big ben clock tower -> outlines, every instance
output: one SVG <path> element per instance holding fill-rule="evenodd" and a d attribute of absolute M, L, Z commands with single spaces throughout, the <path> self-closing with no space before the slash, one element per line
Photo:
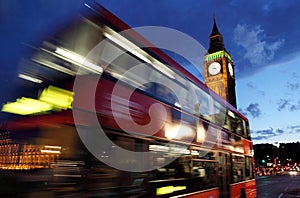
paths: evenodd
<path fill-rule="evenodd" d="M 205 84 L 216 93 L 228 101 L 232 105 L 237 108 L 236 101 L 235 82 L 234 69 L 234 65 L 230 55 L 226 50 L 224 46 L 222 35 L 220 34 L 216 24 L 216 20 L 214 17 L 214 22 L 212 31 L 210 35 L 210 42 L 208 52 L 204 58 L 204 76 Z"/>

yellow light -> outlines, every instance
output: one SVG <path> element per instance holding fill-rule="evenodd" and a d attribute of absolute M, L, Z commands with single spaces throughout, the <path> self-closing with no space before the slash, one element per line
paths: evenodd
<path fill-rule="evenodd" d="M 22 97 L 21 99 L 17 99 L 17 101 L 15 102 L 11 102 L 3 105 L 2 111 L 5 112 L 17 114 L 22 115 L 27 115 L 51 110 L 53 108 L 51 104 L 45 103 L 45 102 L 30 98 Z"/>
<path fill-rule="evenodd" d="M 53 105 L 55 107 L 60 109 L 64 109 L 73 108 L 71 107 L 73 100 L 73 92 L 59 88 L 53 86 L 49 86 L 48 88 L 43 90 L 40 96 L 39 100 L 46 102 Z"/>
<path fill-rule="evenodd" d="M 157 188 L 156 193 L 156 195 L 160 195 L 172 193 L 174 192 L 173 187 L 174 186 L 167 186 L 165 187 Z"/>
<path fill-rule="evenodd" d="M 186 186 L 174 186 L 176 187 L 172 186 L 164 186 L 166 187 L 161 187 L 156 189 L 156 195 L 161 195 L 168 194 L 172 193 L 176 191 L 185 190 L 186 188 Z"/>
<path fill-rule="evenodd" d="M 43 90 L 39 99 L 39 100 L 23 97 L 19 99 L 16 100 L 16 102 L 9 102 L 3 105 L 2 110 L 0 111 L 4 112 L 22 115 L 26 115 L 39 113 L 54 110 L 58 110 L 72 108 L 73 96 L 73 92 L 52 86 L 47 87 L 49 88 Z"/>

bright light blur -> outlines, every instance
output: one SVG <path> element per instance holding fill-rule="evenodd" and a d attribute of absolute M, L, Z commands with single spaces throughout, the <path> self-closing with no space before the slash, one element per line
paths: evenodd
<path fill-rule="evenodd" d="M 204 142 L 204 141 L 206 137 L 206 131 L 202 123 L 201 124 L 199 123 L 197 127 L 197 142 L 201 142 L 200 143 Z"/>
<path fill-rule="evenodd" d="M 165 126 L 165 137 L 171 140 L 175 138 L 177 135 L 179 131 L 180 125 L 171 123 L 166 123 Z"/>
<path fill-rule="evenodd" d="M 169 145 L 171 146 L 155 145 L 149 145 L 149 149 L 150 151 L 163 152 L 170 154 L 176 154 L 174 155 L 183 154 L 188 154 L 186 155 L 190 154 L 190 150 L 187 149 L 187 148 L 175 146 Z M 193 154 L 194 155 L 200 154 L 195 151 L 191 153 Z"/>
<path fill-rule="evenodd" d="M 297 175 L 298 174 L 297 171 L 289 171 L 289 175 Z"/>
<path fill-rule="evenodd" d="M 156 195 L 161 195 L 168 194 L 172 193 L 176 191 L 185 190 L 186 188 L 186 186 L 164 186 L 166 187 L 161 187 L 156 189 Z"/>
<path fill-rule="evenodd" d="M 23 79 L 26 80 L 36 83 L 42 83 L 43 81 L 39 79 L 33 77 L 23 74 L 19 74 L 18 77 Z"/>
<path fill-rule="evenodd" d="M 60 151 L 50 150 L 46 150 L 44 149 L 40 151 L 43 153 L 47 153 L 56 154 L 60 154 Z"/>
<path fill-rule="evenodd" d="M 152 66 L 164 74 L 173 79 L 175 79 L 175 73 L 165 65 L 160 62 L 152 57 L 146 57 L 147 55 L 146 53 L 137 46 L 110 28 L 106 26 L 105 29 L 104 36 L 106 37 L 110 40 L 117 44 L 123 48 L 127 51 L 128 51 L 147 63 L 151 64 Z"/>
<path fill-rule="evenodd" d="M 49 87 L 43 90 L 41 94 L 39 99 L 52 105 L 55 107 L 62 109 L 66 109 L 71 108 L 72 103 L 73 99 L 73 92 L 59 88 L 53 86 L 49 86 Z"/>
<path fill-rule="evenodd" d="M 147 54 L 146 53 L 142 51 L 139 47 L 134 44 L 127 39 L 122 36 L 110 28 L 106 26 L 105 27 L 105 32 L 103 33 L 105 37 L 106 37 L 113 42 L 117 44 L 123 48 L 127 51 L 128 51 L 141 59 L 147 63 L 153 63 L 143 54 Z"/>
<path fill-rule="evenodd" d="M 4 105 L 3 106 L 2 111 L 5 112 L 22 115 L 26 115 L 43 112 L 48 111 L 49 111 L 52 109 L 52 105 L 45 102 L 30 98 L 23 97 L 21 98 L 16 100 L 16 102 L 10 102 Z"/>
<path fill-rule="evenodd" d="M 83 57 L 75 53 L 65 49 L 61 48 L 56 48 L 55 52 L 60 55 L 68 59 L 76 62 L 78 66 L 82 67 L 93 72 L 100 73 L 104 72 L 103 71 L 102 67 L 96 65 L 88 61 Z"/>
<path fill-rule="evenodd" d="M 153 67 L 160 71 L 164 74 L 173 79 L 175 79 L 175 73 L 170 69 L 166 66 L 160 62 L 155 60 L 152 64 Z"/>
<path fill-rule="evenodd" d="M 193 138 L 195 134 L 194 130 L 189 126 L 184 124 L 172 123 L 166 123 L 165 126 L 165 137 L 166 137 L 171 140 L 175 138 L 180 140 L 184 139 Z"/>
<path fill-rule="evenodd" d="M 2 110 L 0 111 L 4 112 L 16 114 L 21 115 L 27 115 L 50 111 L 53 110 L 71 109 L 72 108 L 73 96 L 73 92 L 69 91 L 59 88 L 53 86 L 49 86 L 49 87 L 43 90 L 38 100 L 36 99 L 23 97 L 19 99 L 16 100 L 16 102 L 9 102 L 3 105 Z"/>

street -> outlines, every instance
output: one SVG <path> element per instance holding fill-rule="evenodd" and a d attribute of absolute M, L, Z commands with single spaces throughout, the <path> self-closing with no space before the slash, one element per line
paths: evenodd
<path fill-rule="evenodd" d="M 259 176 L 256 178 L 257 190 L 257 198 L 283 198 L 296 197 L 300 197 L 300 172 L 296 175 L 290 175 L 289 172 L 286 172 L 281 175 L 265 176 Z"/>

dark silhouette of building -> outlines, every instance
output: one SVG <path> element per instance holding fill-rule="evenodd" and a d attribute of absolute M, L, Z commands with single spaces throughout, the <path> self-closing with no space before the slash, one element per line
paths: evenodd
<path fill-rule="evenodd" d="M 280 143 L 279 146 L 278 151 L 279 149 L 279 158 L 282 163 L 287 165 L 289 162 L 289 164 L 300 163 L 300 142 L 295 142 L 291 143 Z"/>
<path fill-rule="evenodd" d="M 269 166 L 273 166 L 273 164 L 277 164 L 278 162 L 278 148 L 275 146 L 271 144 L 257 144 L 255 145 L 254 146 L 254 155 L 256 167 L 261 167 L 261 166 L 265 167 Z"/>
<path fill-rule="evenodd" d="M 258 144 L 254 145 L 254 154 L 255 162 L 257 167 L 262 166 L 266 166 L 271 164 L 274 165 L 280 165 L 278 164 L 285 165 L 292 165 L 296 163 L 299 164 L 300 162 L 300 142 L 294 142 L 292 143 L 281 143 L 280 142 L 279 147 L 277 147 L 271 144 Z"/>

